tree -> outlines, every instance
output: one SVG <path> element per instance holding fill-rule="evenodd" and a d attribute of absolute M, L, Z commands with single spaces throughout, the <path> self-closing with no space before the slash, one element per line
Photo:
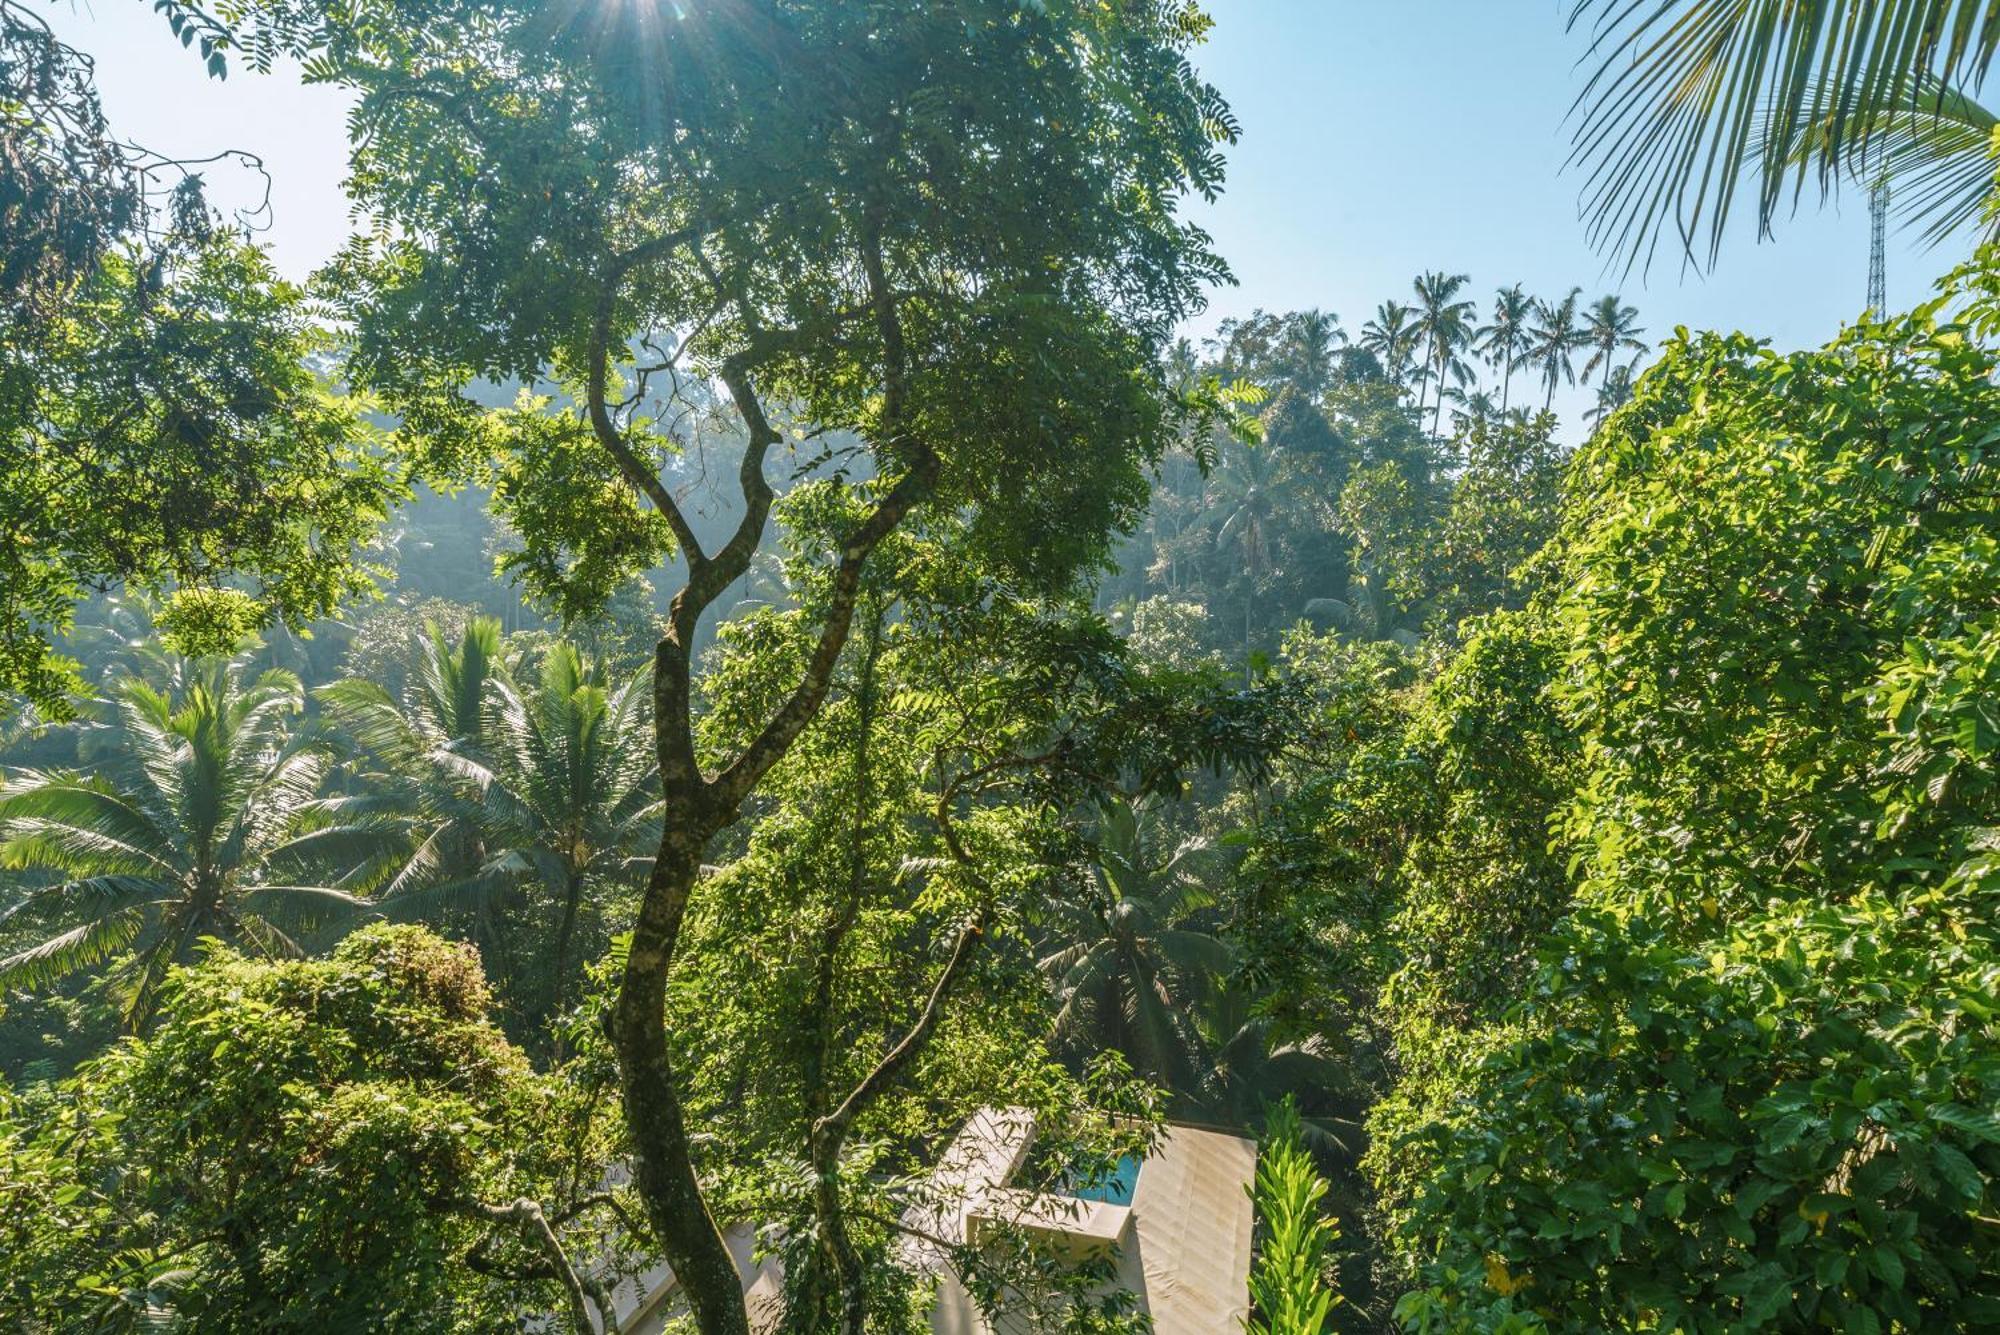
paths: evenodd
<path fill-rule="evenodd" d="M 1508 408 L 1512 373 L 1522 364 L 1531 345 L 1529 327 L 1535 304 L 1518 283 L 1496 291 L 1491 322 L 1477 329 L 1475 346 L 1502 375 L 1500 412 L 1504 414 Z"/>
<path fill-rule="evenodd" d="M 473 617 L 455 649 L 433 625 L 417 638 L 414 668 L 400 702 L 375 682 L 349 677 L 322 689 L 330 711 L 383 768 L 368 775 L 361 807 L 397 813 L 416 848 L 377 896 L 382 913 L 444 925 L 468 920 L 475 936 L 494 954 L 502 995 L 530 1023 L 540 1027 L 563 1010 L 578 971 L 580 926 L 594 956 L 604 944 L 593 939 L 618 888 L 631 885 L 657 839 L 658 819 L 643 681 L 635 676 L 614 687 L 566 640 L 546 645 L 527 685 L 518 684 L 506 664 L 497 620 Z"/>
<path fill-rule="evenodd" d="M 1632 363 L 1618 366 L 1607 374 L 1605 381 L 1598 391 L 1596 404 L 1584 415 L 1594 428 L 1601 427 L 1609 416 L 1632 400 L 1635 390 L 1635 371 Z"/>
<path fill-rule="evenodd" d="M 1677 238 L 1687 262 L 1714 264 L 1731 207 L 1745 187 L 1755 195 L 1759 235 L 1767 234 L 1789 190 L 1796 197 L 1811 175 L 1825 193 L 1843 173 L 1866 181 L 1897 161 L 1911 131 L 1931 120 L 1964 120 L 1952 110 L 1965 91 L 1976 90 L 2000 45 L 2000 26 L 1982 0 L 1719 0 L 1632 5 L 1611 0 L 1574 0 L 1569 24 L 1590 24 L 1596 68 L 1576 101 L 1573 161 L 1584 165 L 1583 209 L 1594 242 L 1635 263 L 1652 261 L 1663 232 Z M 1959 216 L 1980 196 L 1960 191 Z"/>
<path fill-rule="evenodd" d="M 1336 315 L 1315 308 L 1297 313 L 1288 332 L 1288 357 L 1296 369 L 1292 378 L 1297 389 L 1308 401 L 1316 402 L 1329 386 L 1334 374 L 1334 350 L 1345 341 Z"/>
<path fill-rule="evenodd" d="M 424 434 L 431 457 L 485 468 L 524 545 L 511 567 L 565 616 L 581 613 L 626 575 L 678 561 L 684 569 L 654 661 L 653 710 L 665 819 L 611 1017 L 640 1197 L 703 1331 L 718 1335 L 747 1329 L 737 1272 L 708 1211 L 661 1015 L 705 853 L 814 719 L 828 695 L 872 554 L 913 515 L 967 512 L 967 548 L 1031 591 L 1065 590 L 1106 555 L 1109 533 L 1137 520 L 1145 472 L 1187 421 L 1222 409 L 1171 393 L 1161 355 L 1222 265 L 1176 209 L 1186 192 L 1214 193 L 1233 118 L 1185 59 L 1207 20 L 1179 4 L 974 4 L 698 6 L 658 29 L 645 6 L 589 14 L 443 2 L 427 9 L 422 42 L 370 5 L 325 10 L 274 3 L 243 8 L 242 44 L 288 40 L 314 50 L 314 74 L 356 89 L 356 201 L 386 226 L 342 255 L 333 278 L 355 332 L 354 376 Z M 772 510 L 767 457 L 796 430 L 851 442 L 859 466 L 840 474 L 818 556 L 827 586 L 812 648 L 740 752 L 703 758 L 695 749 L 691 656 L 700 619 L 746 572 Z M 623 355 L 643 334 L 723 384 L 741 421 L 741 523 L 719 545 L 702 543 L 660 473 L 670 442 L 651 425 L 656 371 Z M 492 416 L 456 391 L 481 374 L 537 378 L 553 368 L 575 390 L 572 404 L 526 403 Z"/>
<path fill-rule="evenodd" d="M 1401 1118 L 1380 1152 L 1385 1201 L 1418 1282 L 1402 1309 L 1412 1323 L 1690 1326 L 1980 1329 L 2000 1317 L 2000 1243 L 1986 1226 L 2000 1182 L 2000 1033 L 1983 996 L 1997 963 L 1991 829 L 2000 807 L 1992 765 L 1996 553 L 1983 426 L 1994 411 L 2000 265 L 1988 249 L 1915 314 L 1848 330 L 1826 347 L 1780 356 L 1744 335 L 1676 336 L 1627 405 L 1577 455 L 1538 634 L 1549 660 L 1534 695 L 1581 744 L 1556 790 L 1558 823 L 1535 822 L 1545 855 L 1566 851 L 1569 907 L 1529 966 L 1505 972 L 1512 1008 L 1433 1079 L 1430 1116 Z M 1455 934 L 1470 944 L 1491 933 L 1489 913 Z"/>
<path fill-rule="evenodd" d="M 1615 360 L 1621 351 L 1643 352 L 1647 345 L 1640 336 L 1645 331 L 1637 326 L 1637 309 L 1622 304 L 1616 295 L 1606 294 L 1584 310 L 1584 344 L 1593 350 L 1583 369 L 1584 380 L 1601 364 L 1605 370 L 1600 389 L 1609 389 Z"/>
<path fill-rule="evenodd" d="M 1578 322 L 1578 300 L 1581 288 L 1574 288 L 1558 303 L 1536 300 L 1533 321 L 1529 328 L 1530 345 L 1526 359 L 1538 368 L 1546 387 L 1544 411 L 1552 407 L 1554 392 L 1560 383 L 1575 383 L 1574 357 L 1587 343 L 1588 335 Z"/>
<path fill-rule="evenodd" d="M 1054 1005 L 1030 947 L 1087 890 L 1089 813 L 1114 786 L 1173 793 L 1194 764 L 1241 767 L 1253 781 L 1272 737 L 1261 692 L 1240 692 L 1217 669 L 1174 670 L 1136 662 L 1102 622 L 1069 605 L 1020 599 L 965 559 L 949 516 L 896 534 L 890 560 L 870 569 L 859 624 L 825 709 L 771 776 L 740 856 L 717 868 L 687 927 L 695 943 L 731 942 L 733 949 L 693 949 L 669 992 L 669 1028 L 689 1092 L 689 1112 L 705 1129 L 713 1194 L 732 1219 L 779 1226 L 787 1236 L 784 1329 L 815 1332 L 893 1325 L 920 1282 L 898 1263 L 897 1220 L 913 1199 L 907 1181 L 927 1169 L 920 1147 L 946 1141 L 975 1109 L 1005 1100 L 1035 1109 L 1054 1149 L 1113 1130 L 1105 1111 L 1151 1104 L 1149 1095 L 1092 1053 L 1066 1070 L 1048 1048 Z M 827 580 L 796 554 L 790 566 L 805 607 L 756 613 L 725 627 L 704 683 L 703 748 L 733 750 L 810 646 L 814 600 L 827 596 Z M 1039 1290 L 1070 1269 L 957 1254 L 945 1257 L 977 1291 Z"/>
<path fill-rule="evenodd" d="M 1420 330 L 1413 319 L 1414 309 L 1394 301 L 1379 304 L 1374 318 L 1364 324 L 1359 346 L 1374 355 L 1381 366 L 1383 373 L 1400 386 L 1407 382 L 1410 365 L 1415 355 Z"/>
<path fill-rule="evenodd" d="M 323 743 L 292 721 L 304 704 L 298 680 L 275 671 L 246 684 L 220 663 L 203 669 L 176 698 L 135 681 L 122 687 L 118 710 L 124 756 L 118 779 L 35 772 L 16 773 L 0 793 L 0 855 L 17 874 L 46 868 L 54 878 L 30 888 L 4 921 L 13 934 L 59 929 L 0 961 L 0 978 L 35 986 L 119 956 L 113 982 L 128 1024 L 148 1019 L 169 966 L 190 959 L 202 938 L 213 937 L 270 957 L 298 955 L 305 932 L 350 917 L 366 905 L 340 884 L 383 850 L 381 831 L 323 814 L 318 794 L 330 763 Z"/>
<path fill-rule="evenodd" d="M 555 905 L 556 916 L 538 1009 L 543 1017 L 562 1013 L 575 980 L 579 916 L 601 916 L 607 888 L 634 880 L 633 872 L 657 843 L 660 812 L 649 745 L 645 682 L 634 677 L 613 688 L 586 666 L 574 646 L 559 641 L 545 654 L 535 686 L 524 691 L 503 675 L 494 681 L 478 747 L 460 756 L 453 768 L 456 779 L 477 795 L 479 836 L 490 861 L 496 858 Z M 530 928 L 531 939 L 546 935 Z"/>
<path fill-rule="evenodd" d="M 1257 583 L 1269 570 L 1270 527 L 1278 502 L 1273 485 L 1278 465 L 1273 450 L 1261 446 L 1244 444 L 1229 450 L 1212 476 L 1217 495 L 1214 538 L 1217 548 L 1241 558 L 1245 588 L 1244 644 L 1246 656 L 1250 650 Z"/>
<path fill-rule="evenodd" d="M 278 279 L 263 253 L 223 226 L 203 204 L 198 176 L 114 137 L 103 120 L 88 59 L 55 39 L 39 17 L 11 0 L 0 4 L 0 79 L 8 104 L 0 135 L 0 342 L 10 350 L 0 370 L 0 692 L 25 695 L 46 718 L 69 715 L 77 668 L 51 647 L 88 593 L 124 583 L 166 598 L 161 625 L 190 654 L 227 652 L 251 630 L 280 621 L 295 627 L 370 583 L 355 554 L 406 482 L 354 402 L 333 392 L 323 371 L 333 346 L 309 318 L 303 291 Z"/>
<path fill-rule="evenodd" d="M 1470 276 L 1432 271 L 1419 276 L 1413 284 L 1418 299 L 1415 314 L 1416 327 L 1423 339 L 1424 351 L 1420 364 L 1419 411 L 1423 408 L 1425 390 L 1434 374 L 1438 392 L 1433 425 L 1434 436 L 1442 406 L 1444 389 L 1448 378 L 1463 384 L 1469 373 L 1458 353 L 1471 340 L 1474 305 L 1457 297 Z"/>
<path fill-rule="evenodd" d="M 604 1232 L 616 1197 L 601 1190 L 595 1156 L 609 1151 L 588 1070 L 539 1077 L 489 1020 L 490 999 L 474 953 L 414 928 L 374 925 L 344 940 L 327 961 L 255 961 L 210 943 L 197 962 L 169 973 L 155 1030 L 114 1047 L 70 1081 L 22 1095 L 0 1088 L 0 1241 L 9 1259 L 0 1317 L 23 1329 L 151 1330 L 178 1326 L 226 1333 L 308 1328 L 421 1332 L 501 1330 L 566 1309 L 579 1335 L 611 1307 L 603 1287 L 568 1258 L 617 1264 Z M 579 1153 L 591 1163 L 581 1180 L 573 1171 Z"/>
<path fill-rule="evenodd" d="M 1228 967 L 1228 949 L 1216 936 L 1195 926 L 1194 918 L 1217 902 L 1199 872 L 1211 851 L 1205 840 L 1189 839 L 1170 849 L 1156 848 L 1148 836 L 1149 817 L 1144 808 L 1113 799 L 1107 806 L 1095 842 L 1091 869 L 1094 893 L 1077 902 L 1055 904 L 1052 938 L 1040 963 L 1059 1000 L 1056 1031 L 1071 1041 L 1088 1034 L 1083 1050 L 1121 1051 L 1139 1073 L 1181 1091 L 1195 1088 L 1204 1060 L 1193 1008 Z"/>

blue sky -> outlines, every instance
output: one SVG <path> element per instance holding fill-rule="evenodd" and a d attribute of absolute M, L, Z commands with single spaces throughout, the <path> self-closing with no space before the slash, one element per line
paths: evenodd
<path fill-rule="evenodd" d="M 1577 177 L 1561 172 L 1568 146 L 1564 117 L 1579 85 L 1583 42 L 1563 27 L 1570 0 L 1210 0 L 1217 27 L 1196 62 L 1231 100 L 1245 129 L 1222 201 L 1194 210 L 1234 268 L 1240 286 L 1218 291 L 1199 330 L 1252 309 L 1329 308 L 1356 330 L 1383 298 L 1408 298 L 1411 277 L 1427 268 L 1469 273 L 1483 308 L 1494 286 L 1520 280 L 1534 293 L 1621 291 L 1654 339 L 1678 324 L 1745 329 L 1787 347 L 1823 342 L 1864 303 L 1868 234 L 1865 202 L 1858 194 L 1780 222 L 1776 240 L 1759 244 L 1746 217 L 1712 275 L 1688 275 L 1666 262 L 1648 280 L 1618 278 L 1588 246 L 1576 214 Z M 47 10 L 65 36 L 97 57 L 106 106 L 116 129 L 165 152 L 195 156 L 231 146 L 263 155 L 272 172 L 274 219 L 267 238 L 285 271 L 302 275 L 345 237 L 343 98 L 331 89 L 301 87 L 294 73 L 209 80 L 192 54 L 178 51 L 148 0 L 77 0 Z M 1891 238 L 1890 304 L 1907 305 L 1923 297 L 1955 254 L 1911 251 Z M 241 171 L 219 168 L 212 179 L 220 199 L 239 203 L 261 187 Z M 1562 394 L 1557 405 L 1575 411 L 1584 399 Z"/>

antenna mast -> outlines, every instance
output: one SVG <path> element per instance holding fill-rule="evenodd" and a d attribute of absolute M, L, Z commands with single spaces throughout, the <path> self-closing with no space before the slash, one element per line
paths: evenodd
<path fill-rule="evenodd" d="M 1868 308 L 1878 320 L 1887 315 L 1886 283 L 1886 223 L 1890 193 L 1887 176 L 1877 179 L 1870 191 L 1871 246 L 1867 300 Z"/>

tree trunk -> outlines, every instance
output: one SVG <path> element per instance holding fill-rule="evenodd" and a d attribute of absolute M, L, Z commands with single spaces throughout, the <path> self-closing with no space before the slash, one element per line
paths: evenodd
<path fill-rule="evenodd" d="M 579 911 L 583 880 L 582 874 L 572 867 L 565 877 L 565 897 L 554 950 L 554 975 L 551 992 L 550 1016 L 560 1016 L 567 998 L 569 963 L 576 919 Z M 558 1039 L 557 1050 L 561 1051 L 561 1043 Z"/>
<path fill-rule="evenodd" d="M 664 1006 L 668 967 L 683 915 L 697 878 L 710 819 L 685 799 L 668 805 L 667 824 L 637 920 L 611 1023 L 625 1102 L 625 1119 L 633 1145 L 635 1182 L 667 1261 L 688 1300 L 701 1335 L 749 1335 L 740 1274 L 706 1205 L 690 1153 L 690 1142 L 667 1047 Z"/>

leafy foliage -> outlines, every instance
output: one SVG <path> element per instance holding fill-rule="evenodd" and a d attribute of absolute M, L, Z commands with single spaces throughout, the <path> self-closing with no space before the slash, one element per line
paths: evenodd
<path fill-rule="evenodd" d="M 2000 1075 L 1990 995 L 1999 965 L 1992 893 L 1995 602 L 1990 449 L 1994 354 L 1977 336 L 1997 293 L 1985 258 L 1936 303 L 1901 321 L 1852 329 L 1826 349 L 1780 357 L 1739 338 L 1682 338 L 1578 462 L 1544 624 L 1561 656 L 1553 699 L 1582 745 L 1557 830 L 1573 854 L 1578 912 L 1560 927 L 1514 1012 L 1476 1044 L 1490 1055 L 1429 1118 L 1404 1123 L 1382 1159 L 1409 1167 L 1403 1237 L 1431 1286 L 1404 1303 L 1416 1325 L 1583 1325 L 1976 1328 L 1994 1319 L 2000 1251 L 1987 1224 L 1996 1169 L 1986 1109 Z"/>
<path fill-rule="evenodd" d="M 1295 1107 L 1288 1100 L 1272 1109 L 1259 1145 L 1257 1175 L 1250 1189 L 1264 1234 L 1251 1271 L 1250 1290 L 1255 1313 L 1245 1326 L 1249 1335 L 1322 1335 L 1340 1296 L 1326 1284 L 1328 1252 L 1339 1237 L 1337 1226 L 1321 1216 L 1319 1206 L 1328 1189 L 1304 1149 Z"/>
<path fill-rule="evenodd" d="M 327 961 L 260 963 L 219 948 L 169 977 L 160 1021 L 148 1038 L 125 1040 L 69 1082 L 0 1101 L 0 1231 L 9 1257 L 0 1310 L 25 1329 L 154 1329 L 178 1323 L 218 1331 L 324 1328 L 426 1331 L 487 1331 L 559 1305 L 559 1291 L 534 1255 L 478 1207 L 494 1199 L 555 1189 L 587 1103 L 535 1073 L 487 1020 L 489 996 L 475 955 L 414 928 L 376 926 L 348 938 Z"/>

